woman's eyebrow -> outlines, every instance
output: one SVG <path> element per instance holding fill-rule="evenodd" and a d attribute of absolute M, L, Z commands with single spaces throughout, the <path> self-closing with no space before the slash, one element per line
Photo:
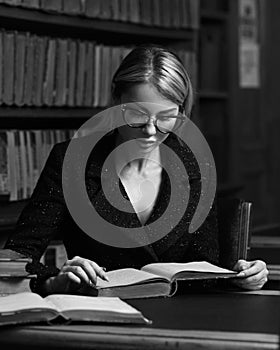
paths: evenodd
<path fill-rule="evenodd" d="M 157 112 L 157 114 L 167 113 L 172 111 L 176 111 L 177 109 L 177 107 L 171 107 L 171 108 Z M 134 103 L 144 111 L 147 113 L 150 113 L 150 111 L 138 102 L 136 101 L 131 102 Z"/>

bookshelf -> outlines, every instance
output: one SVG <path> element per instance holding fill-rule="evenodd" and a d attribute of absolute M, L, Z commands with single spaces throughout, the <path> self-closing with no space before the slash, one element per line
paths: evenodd
<path fill-rule="evenodd" d="M 182 0 L 176 1 L 176 7 L 171 0 L 162 2 L 157 0 L 150 2 L 141 0 L 136 1 L 140 6 L 138 16 L 132 8 L 123 9 L 118 17 L 112 8 L 110 16 L 106 15 L 107 10 L 102 7 L 102 11 L 94 16 L 85 6 L 89 1 L 76 0 L 66 1 L 59 0 L 49 1 L 2 0 L 0 4 L 0 34 L 2 34 L 2 54 L 4 50 L 4 33 L 12 33 L 15 43 L 19 34 L 23 34 L 23 40 L 36 46 L 38 38 L 47 38 L 47 46 L 58 39 L 79 43 L 81 42 L 92 43 L 94 49 L 95 45 L 121 47 L 132 47 L 138 44 L 151 42 L 169 47 L 176 51 L 181 50 L 197 53 L 199 32 L 198 25 L 198 2 L 191 0 Z M 39 130 L 46 131 L 50 129 L 78 129 L 88 118 L 107 107 L 99 103 L 87 105 L 70 105 L 64 102 L 58 107 L 54 101 L 58 92 L 55 80 L 53 83 L 57 91 L 48 90 L 52 102 L 48 103 L 43 99 L 35 105 L 32 98 L 27 104 L 25 100 L 15 104 L 15 92 L 11 93 L 9 104 L 4 102 L 1 93 L 5 90 L 3 76 L 5 72 L 2 70 L 0 89 L 0 116 L 1 121 L 0 132 L 4 130 Z M 1 237 L 0 244 L 3 245 L 8 234 L 12 230 L 21 211 L 26 204 L 28 200 L 7 201 L 8 196 L 1 195 L 0 200 L 0 231 Z M 128 0 L 116 0 L 118 1 L 90 2 L 104 6 L 109 3 L 118 3 L 122 6 L 129 4 Z M 192 10 L 184 19 L 178 6 L 187 6 L 184 10 Z M 127 16 L 126 11 L 134 11 L 133 15 Z M 154 8 L 146 8 L 152 2 Z M 26 74 L 26 70 L 22 72 L 13 74 Z M 0 52 L 0 61 L 4 59 Z M 181 23 L 176 22 L 179 16 Z M 69 6 L 70 1 L 74 7 Z M 167 22 L 163 21 L 166 16 Z M 43 63 L 47 66 L 48 62 Z"/>
<path fill-rule="evenodd" d="M 218 176 L 218 188 L 221 188 L 221 194 L 235 194 L 242 188 L 242 184 L 238 183 L 231 170 L 232 164 L 231 149 L 233 142 L 231 127 L 231 118 L 233 118 L 231 110 L 231 81 L 230 76 L 232 63 L 230 59 L 232 52 L 233 41 L 231 37 L 230 27 L 231 11 L 230 1 L 226 0 L 216 0 L 210 1 L 202 0 L 200 10 L 199 52 L 198 59 L 198 66 L 199 116 L 200 126 L 213 152 L 216 164 Z M 227 191 L 223 190 L 227 187 Z"/>

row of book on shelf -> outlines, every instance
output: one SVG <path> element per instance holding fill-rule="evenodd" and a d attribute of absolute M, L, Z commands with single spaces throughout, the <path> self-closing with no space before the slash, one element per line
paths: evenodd
<path fill-rule="evenodd" d="M 74 134 L 74 130 L 71 129 L 67 130 L 4 130 L 0 131 L 0 195 L 7 197 L 12 201 L 29 198 L 32 193 L 42 169 L 53 145 L 66 139 L 70 139 Z"/>
<path fill-rule="evenodd" d="M 199 0 L 0 0 L 0 3 L 4 3 L 10 5 L 30 8 L 70 15 L 83 16 L 90 18 L 94 18 L 135 23 L 152 26 L 175 28 L 197 28 L 199 24 Z"/>
<path fill-rule="evenodd" d="M 55 38 L 33 35 L 28 32 L 2 31 L 0 35 L 0 104 L 20 106 L 40 106 L 96 107 L 104 107 L 109 105 L 111 100 L 111 83 L 112 77 L 122 60 L 130 51 L 132 47 L 108 46 L 91 41 L 84 41 L 67 38 Z M 175 53 L 179 56 L 190 75 L 195 86 L 196 76 L 196 58 L 194 52 L 178 49 Z"/>

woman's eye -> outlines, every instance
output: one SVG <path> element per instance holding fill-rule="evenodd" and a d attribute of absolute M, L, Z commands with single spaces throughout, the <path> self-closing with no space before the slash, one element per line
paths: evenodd
<path fill-rule="evenodd" d="M 168 121 L 173 119 L 174 117 L 175 116 L 162 115 L 164 116 L 159 116 L 158 120 L 159 118 L 159 120 Z"/>
<path fill-rule="evenodd" d="M 133 110 L 133 114 L 136 116 L 140 117 L 144 117 L 147 115 L 145 113 L 137 110 Z"/>

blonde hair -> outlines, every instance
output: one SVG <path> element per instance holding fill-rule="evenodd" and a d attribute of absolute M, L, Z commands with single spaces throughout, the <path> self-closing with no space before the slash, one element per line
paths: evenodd
<path fill-rule="evenodd" d="M 111 89 L 113 101 L 118 101 L 123 93 L 127 91 L 131 85 L 139 83 L 151 83 L 163 97 L 179 105 L 184 112 L 186 116 L 190 116 L 193 103 L 193 91 L 191 82 L 187 72 L 177 55 L 162 47 L 148 44 L 139 46 L 134 49 L 126 56 L 113 76 Z"/>

